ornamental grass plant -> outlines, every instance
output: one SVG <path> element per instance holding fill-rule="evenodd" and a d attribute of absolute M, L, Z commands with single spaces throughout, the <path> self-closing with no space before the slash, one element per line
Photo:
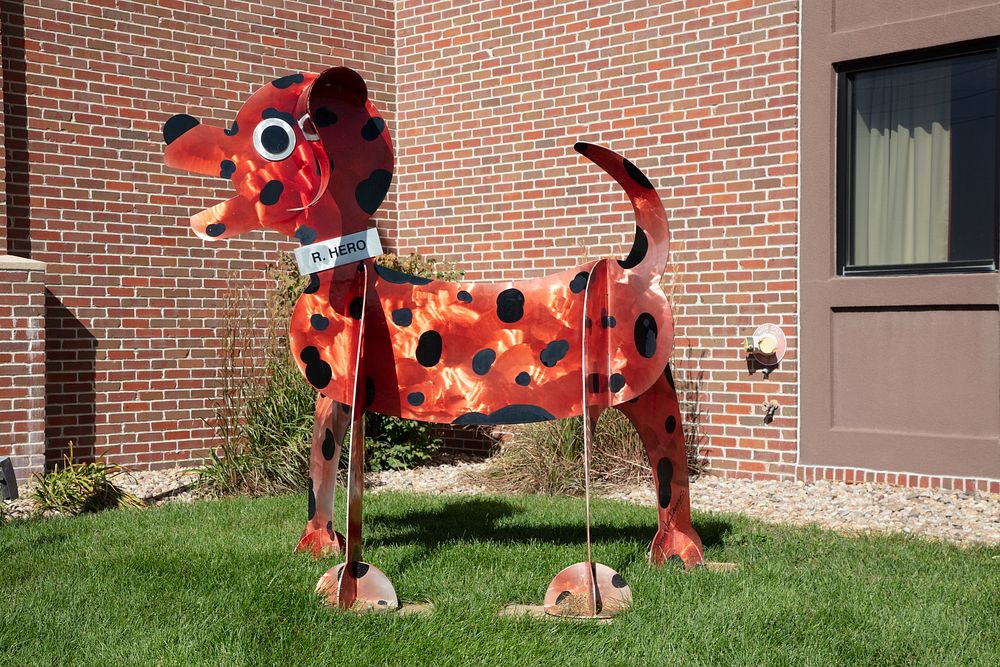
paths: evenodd
<path fill-rule="evenodd" d="M 559 420 L 497 427 L 491 433 L 498 443 L 498 452 L 491 460 L 491 465 L 481 475 L 483 481 L 501 492 L 538 494 L 579 495 L 584 491 L 583 458 L 583 422 L 581 416 Z M 595 430 L 591 466 L 591 483 L 599 490 L 614 490 L 652 481 L 652 474 L 645 449 L 629 419 L 617 409 L 609 409 L 602 414 Z M 700 391 L 702 372 L 673 371 L 682 414 L 689 473 L 695 477 L 706 469 L 706 462 L 700 451 L 705 438 L 701 423 L 702 410 Z"/>
<path fill-rule="evenodd" d="M 255 496 L 303 488 L 306 482 L 315 392 L 302 381 L 287 351 L 287 325 L 295 299 L 305 283 L 288 269 L 290 262 L 285 257 L 271 273 L 274 284 L 263 313 L 255 312 L 240 280 L 230 275 L 223 305 L 222 364 L 220 395 L 212 421 L 219 441 L 219 447 L 211 452 L 211 462 L 198 470 L 198 486 L 205 493 L 216 496 L 236 494 Z M 262 314 L 265 324 L 260 327 Z"/>
<path fill-rule="evenodd" d="M 553 421 L 509 426 L 499 433 L 500 449 L 485 473 L 486 479 L 504 492 L 556 495 L 582 495 L 584 488 L 583 465 L 583 421 L 581 416 Z M 626 417 L 621 412 L 608 410 L 600 419 L 595 433 L 594 450 L 591 462 L 591 481 L 595 488 L 632 484 L 641 481 L 647 472 L 641 462 L 644 457 L 641 445 Z"/>
<path fill-rule="evenodd" d="M 31 494 L 37 512 L 55 512 L 72 515 L 121 508 L 140 508 L 146 505 L 141 499 L 123 489 L 114 482 L 115 477 L 128 474 L 124 468 L 100 461 L 88 462 L 74 462 L 73 457 L 73 442 L 69 441 L 69 453 L 64 456 L 63 464 L 56 464 L 52 470 L 43 474 L 35 474 L 35 487 Z"/>

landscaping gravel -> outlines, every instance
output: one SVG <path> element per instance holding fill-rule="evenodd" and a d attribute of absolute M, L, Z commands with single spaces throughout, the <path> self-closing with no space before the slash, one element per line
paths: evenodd
<path fill-rule="evenodd" d="M 898 532 L 942 539 L 962 544 L 1000 544 L 1000 495 L 976 494 L 954 491 L 904 488 L 872 483 L 850 485 L 838 482 L 753 481 L 704 475 L 691 482 L 692 506 L 698 510 L 745 514 L 765 521 L 798 525 L 813 524 L 847 533 L 863 531 Z M 371 491 L 396 490 L 435 493 L 479 494 L 492 492 L 483 479 L 488 461 L 458 461 L 406 471 L 390 471 L 368 474 L 367 485 Z M 190 502 L 198 497 L 193 485 L 195 474 L 182 470 L 162 470 L 134 473 L 117 478 L 120 485 L 152 504 L 167 502 Z M 607 497 L 650 506 L 656 501 L 650 484 L 598 494 Z M 23 489 L 21 498 L 9 507 L 15 516 L 27 516 L 31 507 L 27 489 Z"/>
<path fill-rule="evenodd" d="M 861 531 L 898 532 L 942 539 L 962 544 L 1000 544 L 1000 495 L 896 487 L 873 483 L 849 485 L 841 482 L 754 481 L 703 475 L 691 482 L 691 503 L 696 510 L 743 514 L 769 522 L 802 525 L 814 524 L 841 532 L 852 533 Z M 480 480 L 489 462 L 459 462 L 454 464 L 423 468 L 411 471 L 392 471 L 372 475 L 371 486 L 375 489 L 394 489 L 426 492 L 487 493 L 491 490 Z M 599 496 L 651 506 L 656 502 L 651 483 L 609 492 L 598 492 Z"/>
<path fill-rule="evenodd" d="M 163 470 L 130 472 L 114 476 L 114 482 L 120 487 L 145 501 L 148 505 L 155 505 L 167 502 L 191 502 L 200 497 L 195 488 L 196 473 L 183 469 L 167 469 Z M 19 489 L 19 499 L 7 505 L 11 515 L 16 518 L 26 518 L 31 515 L 34 504 L 31 498 L 32 483 L 28 482 Z"/>

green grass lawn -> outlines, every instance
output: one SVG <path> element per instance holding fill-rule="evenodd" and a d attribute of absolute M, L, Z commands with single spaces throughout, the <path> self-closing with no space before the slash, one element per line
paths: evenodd
<path fill-rule="evenodd" d="M 654 510 L 610 501 L 594 502 L 595 558 L 620 571 L 632 587 L 635 607 L 609 624 L 497 617 L 506 602 L 539 603 L 549 581 L 562 567 L 582 559 L 582 500 L 533 497 L 465 497 L 385 493 L 366 496 L 366 559 L 387 572 L 403 601 L 432 601 L 437 609 L 428 617 L 339 613 L 321 605 L 313 591 L 317 579 L 336 559 L 321 561 L 290 553 L 304 522 L 305 496 L 228 500 L 0 526 L 0 665 L 67 664 L 118 665 L 601 665 L 1000 664 L 1000 547 L 969 549 L 903 537 L 845 537 L 821 530 L 770 526 L 735 516 L 695 515 L 710 560 L 739 562 L 739 571 L 723 573 L 650 568 L 644 554 L 656 520 Z"/>

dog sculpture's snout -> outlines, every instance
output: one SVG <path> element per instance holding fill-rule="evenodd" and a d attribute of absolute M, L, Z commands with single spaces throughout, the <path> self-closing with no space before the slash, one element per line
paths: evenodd
<path fill-rule="evenodd" d="M 199 125 L 199 121 L 193 117 L 187 114 L 177 114 L 168 119 L 163 127 L 163 131 L 164 141 L 169 145 L 187 131 Z"/>

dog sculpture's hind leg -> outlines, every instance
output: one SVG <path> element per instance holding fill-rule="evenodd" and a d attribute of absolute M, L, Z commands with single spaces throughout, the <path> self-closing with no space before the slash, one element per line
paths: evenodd
<path fill-rule="evenodd" d="M 654 384 L 634 401 L 617 406 L 633 423 L 645 447 L 654 478 L 658 513 L 658 529 L 651 544 L 649 555 L 652 564 L 661 565 L 671 560 L 679 561 L 688 568 L 703 564 L 703 549 L 701 540 L 691 524 L 691 514 L 686 449 L 679 404 L 670 368 L 668 365 L 664 373 Z"/>
<path fill-rule="evenodd" d="M 307 551 L 315 557 L 342 553 L 346 539 L 334 530 L 334 500 L 337 474 L 341 451 L 341 447 L 350 418 L 349 413 L 337 402 L 318 393 L 310 457 L 308 492 L 308 514 L 307 525 L 295 551 Z"/>

